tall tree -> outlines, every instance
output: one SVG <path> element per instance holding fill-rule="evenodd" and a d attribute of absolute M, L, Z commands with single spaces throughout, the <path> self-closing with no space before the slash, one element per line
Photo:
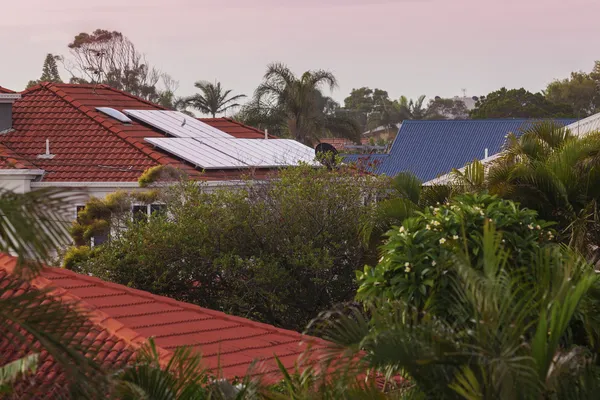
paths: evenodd
<path fill-rule="evenodd" d="M 519 89 L 507 89 L 504 87 L 491 93 L 477 101 L 476 106 L 470 113 L 472 118 L 476 119 L 497 118 L 573 118 L 575 114 L 571 105 L 562 103 L 558 104 L 550 101 L 541 93 L 531 93 L 523 88 Z"/>
<path fill-rule="evenodd" d="M 469 112 L 464 102 L 460 99 L 446 98 L 437 98 L 437 97 L 429 101 L 426 113 L 426 119 L 469 119 Z"/>
<path fill-rule="evenodd" d="M 548 99 L 556 103 L 565 103 L 572 106 L 577 117 L 583 118 L 595 113 L 600 112 L 600 61 L 596 61 L 593 71 L 589 73 L 581 72 L 572 72 L 570 77 L 562 80 L 555 80 L 548 85 L 545 92 Z"/>
<path fill-rule="evenodd" d="M 344 109 L 340 111 L 355 118 L 361 126 L 362 131 L 375 128 L 382 125 L 395 124 L 397 121 L 391 122 L 395 117 L 392 102 L 389 98 L 388 92 L 377 88 L 373 89 L 366 87 L 362 87 L 358 89 L 353 89 L 348 97 L 344 101 Z"/>
<path fill-rule="evenodd" d="M 37 80 L 33 80 L 28 82 L 27 88 L 31 87 L 42 82 L 54 82 L 58 83 L 62 82 L 58 69 L 57 61 L 61 60 L 60 56 L 48 53 L 45 59 L 42 69 L 42 73 L 41 77 Z"/>
<path fill-rule="evenodd" d="M 424 103 L 426 96 L 422 95 L 415 100 L 411 99 L 410 100 L 405 96 L 401 96 L 399 100 L 394 102 L 396 108 L 400 114 L 403 119 L 411 119 L 420 120 L 426 118 L 427 109 Z"/>
<path fill-rule="evenodd" d="M 75 36 L 72 42 L 68 45 L 71 54 L 71 58 L 64 58 L 65 69 L 71 74 L 71 82 L 78 83 L 103 83 L 120 90 L 125 91 L 151 101 L 157 101 L 160 96 L 159 84 L 164 75 L 162 72 L 148 63 L 144 54 L 139 52 L 135 45 L 121 32 L 98 29 L 90 33 L 81 33 Z"/>
<path fill-rule="evenodd" d="M 264 80 L 255 91 L 253 100 L 242 111 L 239 117 L 250 124 L 258 125 L 281 135 L 289 136 L 303 143 L 311 145 L 321 137 L 332 135 L 344 137 L 359 141 L 361 130 L 359 125 L 353 117 L 331 111 L 332 100 L 321 92 L 323 85 L 331 90 L 337 87 L 337 80 L 331 72 L 320 70 L 307 71 L 298 78 L 286 65 L 279 63 L 268 65 Z"/>
<path fill-rule="evenodd" d="M 214 118 L 217 114 L 221 114 L 227 111 L 240 106 L 239 101 L 247 96 L 243 94 L 236 95 L 230 97 L 232 90 L 224 90 L 221 86 L 220 82 L 211 83 L 206 81 L 197 81 L 194 86 L 202 92 L 188 98 L 188 104 L 199 111 L 204 114 L 210 114 Z"/>

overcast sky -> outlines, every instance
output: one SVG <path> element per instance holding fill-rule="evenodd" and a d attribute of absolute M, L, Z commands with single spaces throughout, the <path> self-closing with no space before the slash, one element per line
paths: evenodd
<path fill-rule="evenodd" d="M 0 85 L 20 91 L 30 79 L 38 79 L 45 53 L 68 54 L 67 45 L 76 33 L 100 28 L 121 31 L 132 40 L 151 62 L 180 82 L 179 96 L 193 93 L 193 82 L 200 79 L 221 81 L 224 86 L 249 95 L 260 81 L 267 64 L 274 61 L 286 62 L 297 74 L 313 68 L 328 69 L 335 73 L 341 86 L 332 95 L 341 101 L 353 87 L 370 86 L 387 90 L 393 99 L 403 94 L 413 98 L 421 94 L 447 96 L 459 95 L 464 87 L 468 96 L 485 94 L 502 86 L 542 90 L 552 79 L 565 77 L 573 70 L 591 70 L 594 59 L 600 59 L 600 0 L 188 0 L 2 0 L 0 20 Z"/>

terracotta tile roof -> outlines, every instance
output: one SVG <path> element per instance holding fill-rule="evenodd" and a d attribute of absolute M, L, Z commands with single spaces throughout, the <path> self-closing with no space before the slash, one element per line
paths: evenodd
<path fill-rule="evenodd" d="M 238 138 L 255 138 L 259 139 L 264 138 L 265 132 L 253 127 L 248 126 L 229 118 L 199 118 L 199 120 Z M 269 134 L 268 138 L 277 138 L 274 136 Z"/>
<path fill-rule="evenodd" d="M 25 159 L 13 152 L 12 150 L 1 144 L 0 145 L 0 169 L 37 169 L 37 167 Z"/>
<path fill-rule="evenodd" d="M 111 107 L 121 111 L 128 108 L 141 110 L 164 109 L 159 106 L 124 92 L 116 90 L 105 85 L 86 85 L 43 83 L 21 93 L 23 97 L 13 104 L 13 131 L 0 137 L 0 143 L 39 168 L 46 170 L 45 181 L 135 181 L 147 168 L 157 165 L 173 165 L 184 170 L 193 178 L 205 180 L 237 179 L 249 171 L 207 171 L 203 173 L 190 164 L 157 149 L 143 140 L 148 137 L 165 137 L 163 133 L 139 122 L 125 125 L 95 110 L 97 106 Z M 223 128 L 226 132 L 240 138 L 264 138 L 264 133 L 228 119 L 217 118 L 202 120 L 211 125 Z M 45 140 L 50 139 L 50 151 L 56 156 L 51 159 L 40 159 L 36 156 L 45 153 Z M 259 170 L 258 175 L 267 173 Z"/>
<path fill-rule="evenodd" d="M 35 376 L 17 381 L 12 398 L 18 399 L 23 398 L 48 399 L 62 398 L 67 395 L 66 380 L 65 372 L 46 351 L 41 351 L 39 342 L 23 330 L 20 331 L 26 342 L 18 347 L 10 331 L 5 330 L 7 321 L 0 325 L 0 366 L 23 357 L 33 352 L 38 353 L 38 366 Z M 78 331 L 79 335 L 68 342 L 77 344 L 81 350 L 93 351 L 95 361 L 108 369 L 116 369 L 133 359 L 134 353 L 139 346 L 136 342 L 136 338 L 129 332 L 122 331 L 117 334 L 110 327 L 114 324 L 108 316 L 95 311 L 95 315 L 82 325 Z M 28 295 L 34 288 L 43 290 L 51 287 L 51 281 L 42 277 L 29 282 L 16 279 L 10 275 L 14 269 L 16 263 L 13 257 L 2 254 L 0 258 L 0 284 L 4 290 L 4 298 Z M 46 295 L 57 299 L 64 304 L 75 307 L 74 298 L 65 289 L 58 289 Z M 35 307 L 47 307 L 48 302 L 42 302 Z M 21 313 L 27 312 L 27 308 L 23 307 Z"/>
<path fill-rule="evenodd" d="M 202 353 L 205 366 L 215 373 L 219 370 L 222 377 L 231 378 L 245 375 L 255 359 L 264 363 L 262 374 L 277 374 L 278 370 L 274 360 L 275 354 L 290 371 L 294 370 L 295 363 L 311 343 L 312 348 L 317 350 L 327 345 L 322 340 L 272 326 L 155 295 L 66 270 L 46 267 L 32 285 L 39 288 L 56 287 L 56 296 L 65 299 L 80 301 L 84 309 L 91 310 L 92 321 L 105 332 L 99 341 L 109 337 L 135 348 L 152 336 L 166 361 L 177 346 L 191 346 Z M 15 258 L 0 254 L 0 271 L 13 271 Z M 0 360 L 2 352 L 0 347 Z"/>
<path fill-rule="evenodd" d="M 15 92 L 9 89 L 5 88 L 1 86 L 0 87 L 0 94 L 10 94 L 15 93 Z"/>
<path fill-rule="evenodd" d="M 341 151 L 345 150 L 347 145 L 355 145 L 357 144 L 353 141 L 349 139 L 343 138 L 321 138 L 319 139 L 320 143 L 326 143 L 330 144 L 335 147 L 336 150 Z M 361 140 L 361 144 L 364 145 L 368 145 L 368 139 L 366 138 L 362 138 Z"/>

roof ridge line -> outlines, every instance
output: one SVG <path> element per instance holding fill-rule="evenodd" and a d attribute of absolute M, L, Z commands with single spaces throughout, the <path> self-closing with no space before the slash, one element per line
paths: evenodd
<path fill-rule="evenodd" d="M 104 84 L 100 84 L 97 86 L 100 86 L 105 89 L 121 94 L 147 104 L 161 109 L 161 110 L 174 111 L 169 109 L 165 107 L 142 98 L 125 91 L 111 87 L 110 85 Z"/>
<path fill-rule="evenodd" d="M 58 299 L 65 300 L 65 304 L 82 306 L 82 308 L 88 312 L 89 320 L 94 324 L 102 328 L 115 337 L 124 341 L 133 347 L 134 350 L 139 349 L 146 341 L 143 335 L 129 328 L 117 320 L 106 313 L 65 289 L 56 285 L 50 280 L 39 275 L 30 281 L 31 286 L 39 290 L 49 290 L 48 294 Z M 17 264 L 17 259 L 5 253 L 0 253 L 0 268 L 3 268 L 12 275 Z M 166 362 L 166 358 L 170 356 L 172 352 L 159 346 L 156 347 L 161 355 L 161 361 Z M 44 265 L 43 270 L 61 269 Z"/>
<path fill-rule="evenodd" d="M 106 125 L 107 120 L 96 111 L 87 106 L 80 104 L 77 100 L 73 99 L 57 85 L 50 83 L 48 84 L 41 84 L 41 86 L 47 88 L 66 103 L 93 121 L 128 145 L 146 156 L 159 165 L 163 165 L 160 161 L 152 155 L 153 152 L 145 148 L 136 146 L 126 137 L 122 135 L 122 131 L 114 128 L 115 124 Z M 94 112 L 98 113 L 98 117 L 92 117 L 89 113 Z M 157 107 L 161 106 L 146 102 Z M 107 85 L 98 85 L 102 87 Z"/>
<path fill-rule="evenodd" d="M 206 314 L 216 318 L 246 325 L 272 332 L 276 332 L 281 335 L 300 339 L 304 338 L 309 339 L 314 342 L 326 342 L 321 339 L 316 337 L 306 335 L 302 333 L 276 327 L 272 325 L 251 320 L 246 318 L 235 316 L 193 304 L 180 301 L 167 297 L 153 294 L 149 292 L 131 288 L 117 283 L 105 281 L 96 277 L 76 273 L 62 268 L 58 268 L 61 274 L 74 276 L 81 280 L 91 281 L 108 288 L 121 290 L 134 295 L 152 299 L 157 302 L 177 307 L 184 310 L 189 310 Z"/>

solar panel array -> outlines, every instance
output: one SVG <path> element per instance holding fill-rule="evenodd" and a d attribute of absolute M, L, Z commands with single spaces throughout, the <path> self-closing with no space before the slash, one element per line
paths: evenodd
<path fill-rule="evenodd" d="M 123 110 L 127 115 L 143 122 L 166 133 L 179 138 L 232 138 L 234 137 L 224 132 L 187 115 L 177 111 L 153 110 Z"/>
<path fill-rule="evenodd" d="M 247 168 L 248 165 L 235 158 L 204 144 L 196 139 L 190 138 L 146 138 L 145 140 L 155 146 L 199 167 L 207 169 L 220 169 Z"/>
<path fill-rule="evenodd" d="M 315 157 L 315 153 L 313 149 L 293 140 L 283 139 L 239 139 L 231 140 L 214 138 L 216 139 L 203 139 L 202 142 L 211 147 L 219 150 L 245 163 L 250 166 L 267 168 L 283 166 L 296 165 L 300 162 L 311 163 Z"/>
<path fill-rule="evenodd" d="M 261 168 L 272 168 L 297 165 L 301 162 L 318 165 L 315 159 L 315 153 L 313 149 L 294 140 L 286 139 L 238 139 L 191 117 L 176 111 L 148 110 L 124 110 L 125 114 L 154 127 L 174 137 L 158 138 L 146 138 L 145 141 L 163 150 L 204 169 L 232 169 L 256 167 Z"/>

